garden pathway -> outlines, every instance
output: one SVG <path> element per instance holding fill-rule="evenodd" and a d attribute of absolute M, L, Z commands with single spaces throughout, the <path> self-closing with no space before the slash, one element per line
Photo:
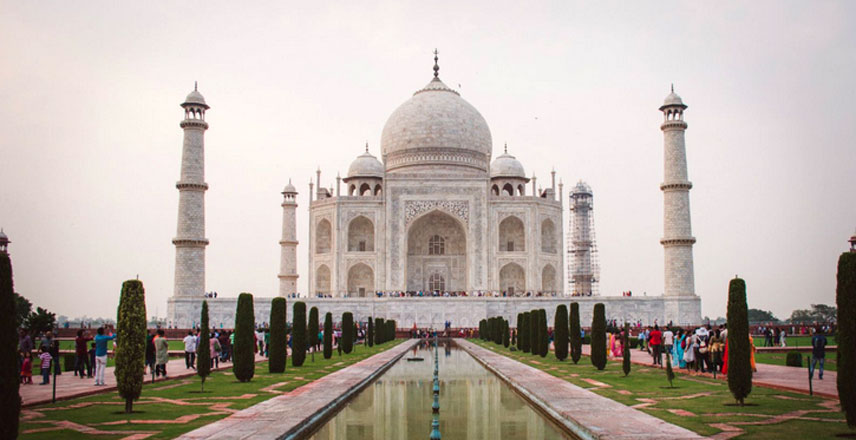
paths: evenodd
<path fill-rule="evenodd" d="M 65 372 L 61 375 L 56 376 L 56 400 L 62 400 L 115 391 L 117 387 L 115 372 L 115 367 L 107 367 L 105 371 L 105 386 L 95 386 L 93 378 L 79 378 L 72 372 Z M 32 385 L 20 385 L 20 391 L 23 407 L 29 407 L 49 403 L 52 399 L 53 385 L 39 385 L 42 376 L 34 376 Z M 186 369 L 184 358 L 171 358 L 167 365 L 168 380 L 196 375 L 196 371 L 192 369 Z M 224 370 L 232 368 L 232 362 L 222 363 L 220 368 L 212 371 Z M 265 357 L 257 355 L 256 362 L 265 361 Z M 151 375 L 146 375 L 145 383 L 151 382 Z M 166 380 L 160 378 L 156 381 Z"/>
<path fill-rule="evenodd" d="M 807 368 L 790 367 L 786 366 L 756 363 L 757 370 L 753 375 L 752 381 L 754 385 L 808 394 L 809 393 L 808 372 Z M 820 396 L 834 399 L 838 399 L 837 382 L 837 373 L 833 371 L 824 371 L 824 380 L 818 380 L 816 372 L 812 385 L 813 393 Z M 653 367 L 652 357 L 646 352 L 634 348 L 631 352 L 631 359 L 633 363 Z M 590 355 L 591 345 L 582 345 L 582 351 L 583 355 Z M 714 377 L 708 373 L 692 373 L 709 377 Z M 682 369 L 675 369 L 676 372 L 687 373 Z M 716 377 L 726 379 L 721 374 Z"/>

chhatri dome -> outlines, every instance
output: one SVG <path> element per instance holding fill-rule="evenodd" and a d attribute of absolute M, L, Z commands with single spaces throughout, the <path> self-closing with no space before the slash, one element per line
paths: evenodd
<path fill-rule="evenodd" d="M 194 90 L 188 94 L 185 100 L 184 104 L 194 104 L 202 106 L 208 108 L 205 99 L 201 93 L 197 89 L 197 85 L 198 84 L 194 83 Z"/>
<path fill-rule="evenodd" d="M 674 92 L 674 87 L 672 83 L 670 94 L 665 98 L 663 106 L 661 106 L 661 110 L 667 106 L 680 106 L 685 108 L 687 107 L 682 101 L 681 97 Z"/>
<path fill-rule="evenodd" d="M 507 152 L 507 144 L 505 147 L 504 153 L 496 158 L 491 165 L 490 170 L 490 178 L 497 178 L 502 177 L 511 178 L 523 178 L 528 180 L 522 164 L 512 155 Z"/>
<path fill-rule="evenodd" d="M 365 152 L 356 158 L 350 165 L 347 176 L 348 178 L 361 177 L 371 177 L 384 178 L 384 166 L 379 160 L 368 151 L 368 144 L 366 144 Z"/>
<path fill-rule="evenodd" d="M 490 131 L 484 118 L 475 108 L 461 97 L 458 92 L 449 88 L 439 78 L 436 51 L 435 52 L 434 77 L 429 83 L 396 109 L 389 118 L 383 128 L 381 142 L 383 158 L 387 172 L 427 172 L 436 173 L 440 164 L 447 172 L 484 175 L 489 171 L 492 143 Z"/>

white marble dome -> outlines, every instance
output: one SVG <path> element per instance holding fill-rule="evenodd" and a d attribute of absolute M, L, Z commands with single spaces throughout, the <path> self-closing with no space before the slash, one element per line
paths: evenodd
<path fill-rule="evenodd" d="M 490 169 L 490 178 L 497 178 L 504 177 L 509 178 L 521 178 L 526 179 L 526 174 L 523 165 L 516 158 L 505 151 L 502 155 L 498 156 L 492 163 Z"/>
<path fill-rule="evenodd" d="M 384 178 L 384 166 L 378 159 L 366 150 L 366 151 L 355 159 L 351 164 L 349 168 L 347 178 L 361 177 L 371 177 Z"/>
<path fill-rule="evenodd" d="M 199 91 L 195 89 L 188 94 L 185 100 L 185 104 L 195 104 L 204 106 L 208 107 L 207 106 L 206 102 L 203 96 Z"/>
<path fill-rule="evenodd" d="M 441 169 L 457 172 L 472 172 L 484 174 L 488 172 L 492 146 L 491 134 L 486 121 L 479 112 L 456 92 L 435 77 L 430 83 L 397 108 L 387 120 L 382 133 L 382 152 L 387 172 L 398 170 L 420 172 Z"/>
<path fill-rule="evenodd" d="M 686 107 L 682 101 L 681 97 L 672 90 L 670 94 L 665 98 L 664 102 L 663 107 L 670 106 L 679 106 Z"/>

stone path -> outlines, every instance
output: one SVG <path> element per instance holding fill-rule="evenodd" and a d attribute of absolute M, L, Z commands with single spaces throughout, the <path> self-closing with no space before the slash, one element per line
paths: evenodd
<path fill-rule="evenodd" d="M 554 420 L 584 439 L 655 439 L 659 440 L 698 439 L 704 438 L 693 432 L 579 387 L 552 375 L 502 355 L 491 352 L 468 341 L 459 339 L 455 341 L 484 365 L 512 386 L 528 400 L 532 401 L 550 415 Z"/>
<path fill-rule="evenodd" d="M 56 397 L 57 401 L 107 392 L 115 392 L 117 388 L 115 373 L 115 367 L 107 367 L 105 371 L 105 386 L 94 386 L 94 378 L 82 378 L 75 376 L 73 372 L 65 372 L 61 375 L 56 376 Z M 20 385 L 20 394 L 24 408 L 52 402 L 53 385 L 39 385 L 42 376 L 33 376 L 33 385 Z M 192 376 L 197 373 L 194 369 L 186 369 L 184 358 L 176 358 L 170 360 L 167 365 L 168 378 L 172 379 Z M 232 368 L 232 363 L 221 363 L 221 368 L 212 371 L 224 370 Z M 263 362 L 266 358 L 256 355 L 256 362 Z M 145 383 L 151 382 L 151 375 L 146 375 Z"/>
<path fill-rule="evenodd" d="M 790 367 L 778 365 L 756 363 L 757 370 L 753 375 L 753 385 L 807 394 L 809 393 L 808 374 L 807 368 Z M 833 371 L 824 371 L 824 380 L 818 380 L 816 371 L 812 385 L 814 394 L 823 397 L 834 399 L 838 399 L 837 382 L 837 373 Z M 645 352 L 634 348 L 631 352 L 632 363 L 649 367 L 661 368 L 654 366 L 652 356 Z M 583 355 L 590 355 L 591 345 L 582 345 L 582 351 Z M 711 373 L 688 373 L 694 375 L 698 375 L 713 378 Z M 673 371 L 687 374 L 686 370 L 677 368 Z M 717 374 L 717 379 L 727 379 L 722 374 Z M 662 360 L 665 362 L 665 355 Z"/>
<path fill-rule="evenodd" d="M 253 406 L 183 435 L 179 439 L 188 440 L 211 439 L 278 439 L 299 433 L 296 431 L 309 432 L 315 423 L 323 419 L 317 416 L 319 412 L 326 410 L 335 412 L 344 392 L 349 391 L 356 393 L 362 389 L 361 385 L 368 384 L 373 376 L 379 374 L 410 349 L 416 341 L 412 340 L 387 350 L 286 393 Z"/>

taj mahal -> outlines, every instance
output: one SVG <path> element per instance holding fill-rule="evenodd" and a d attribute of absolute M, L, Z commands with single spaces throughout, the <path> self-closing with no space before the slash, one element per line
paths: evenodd
<path fill-rule="evenodd" d="M 320 168 L 309 185 L 309 228 L 304 245 L 298 238 L 296 224 L 298 191 L 290 180 L 283 190 L 281 252 L 278 295 L 290 298 L 297 296 L 297 252 L 300 245 L 309 258 L 308 293 L 300 293 L 300 300 L 336 316 L 348 310 L 360 321 L 371 316 L 397 320 L 400 327 L 440 327 L 448 321 L 454 327 L 475 327 L 481 319 L 502 314 L 514 326 L 517 313 L 543 307 L 551 320 L 557 304 L 579 301 L 582 323 L 590 322 L 594 302 L 606 303 L 607 318 L 630 322 L 692 324 L 701 322 L 700 299 L 695 293 L 689 197 L 684 133 L 687 127 L 682 114 L 687 107 L 673 89 L 662 106 L 664 141 L 664 209 L 665 295 L 654 297 L 598 296 L 592 262 L 593 236 L 589 237 L 592 190 L 582 181 L 570 191 L 568 211 L 574 218 L 568 244 L 568 265 L 565 258 L 563 185 L 554 170 L 544 188 L 538 187 L 536 176 L 528 177 L 523 164 L 504 147 L 494 159 L 494 144 L 488 124 L 477 109 L 441 80 L 436 52 L 432 79 L 392 112 L 382 131 L 380 158 L 371 153 L 369 147 L 352 162 L 344 178 L 337 176 L 335 188 L 322 188 Z M 204 134 L 208 127 L 204 114 L 210 108 L 196 87 L 183 102 L 184 117 L 180 125 L 184 131 L 179 196 L 174 295 L 168 301 L 168 325 L 186 328 L 198 323 L 202 300 L 208 301 L 212 325 L 232 327 L 237 298 L 205 298 L 205 223 Z M 271 298 L 255 296 L 256 322 L 268 321 Z"/>

